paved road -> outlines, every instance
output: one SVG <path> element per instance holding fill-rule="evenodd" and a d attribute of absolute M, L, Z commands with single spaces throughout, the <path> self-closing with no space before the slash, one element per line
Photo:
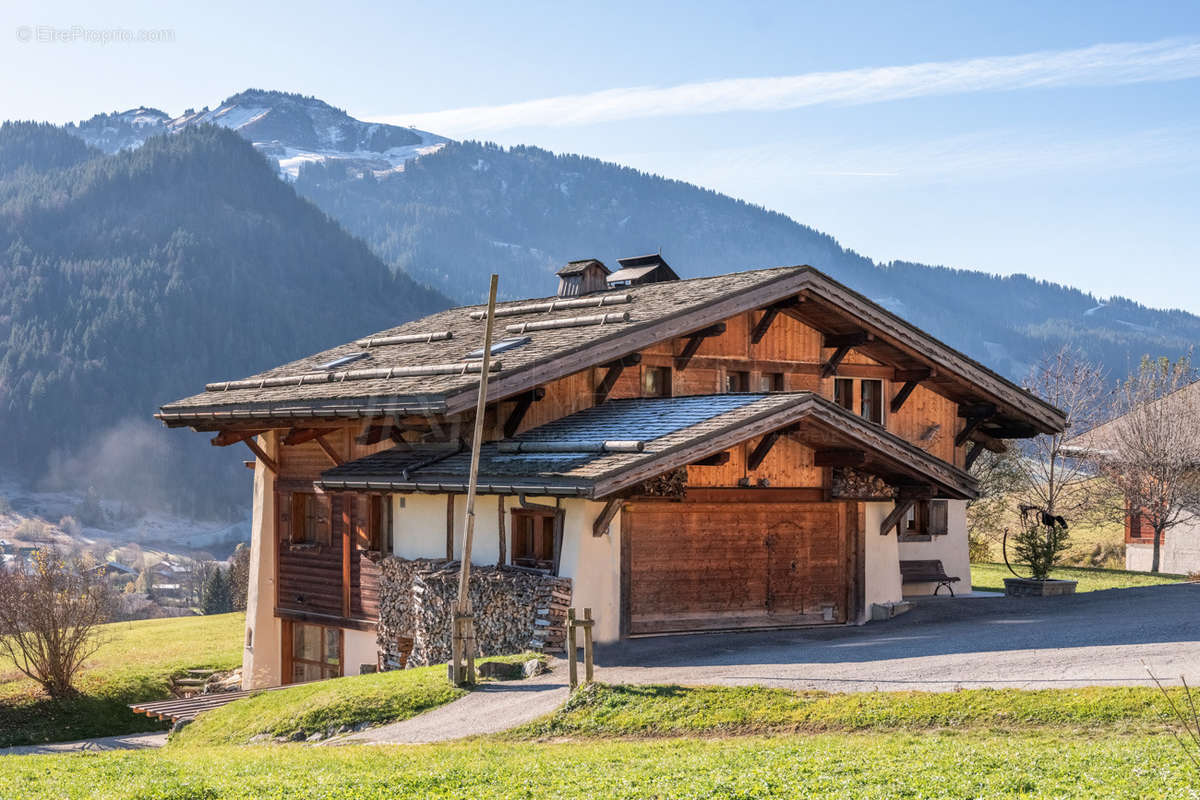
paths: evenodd
<path fill-rule="evenodd" d="M 932 598 L 920 601 L 914 610 L 890 621 L 857 627 L 646 638 L 598 649 L 596 679 L 611 683 L 752 684 L 833 691 L 900 690 L 948 691 L 978 687 L 1048 688 L 1093 685 L 1151 684 L 1147 666 L 1167 684 L 1185 675 L 1190 685 L 1200 685 L 1200 585 L 1183 584 L 1089 593 L 1065 598 Z M 335 742 L 422 743 L 496 732 L 553 711 L 566 699 L 565 666 L 559 661 L 552 672 L 530 682 L 499 683 L 409 720 L 346 737 Z"/>
<path fill-rule="evenodd" d="M 893 620 L 864 627 L 637 639 L 598 652 L 598 679 L 611 682 L 653 682 L 751 684 L 844 691 L 914 689 L 940 691 L 985 686 L 1031 688 L 1150 683 L 1147 666 L 1166 683 L 1185 675 L 1189 684 L 1200 685 L 1200 584 L 1179 584 L 1088 593 L 1061 598 L 932 598 L 919 602 L 914 610 Z"/>

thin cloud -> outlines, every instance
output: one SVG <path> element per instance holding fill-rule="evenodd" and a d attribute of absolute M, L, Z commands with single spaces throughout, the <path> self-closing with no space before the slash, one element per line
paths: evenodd
<path fill-rule="evenodd" d="M 710 114 L 739 111 L 780 111 L 822 104 L 856 105 L 929 96 L 1038 88 L 1104 86 L 1176 80 L 1200 77 L 1200 40 L 1173 38 L 1153 42 L 1101 44 L 1086 48 L 889 67 L 811 73 L 782 77 L 731 79 L 664 87 L 633 87 L 554 97 L 515 103 L 386 116 L 379 120 L 455 135 L 527 127 L 561 127 L 657 117 Z"/>

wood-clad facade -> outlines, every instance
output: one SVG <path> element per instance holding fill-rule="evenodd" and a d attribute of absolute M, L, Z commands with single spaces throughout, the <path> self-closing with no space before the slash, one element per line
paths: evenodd
<path fill-rule="evenodd" d="M 498 512 L 478 519 L 476 559 L 551 570 L 574 581 L 574 602 L 598 609 L 598 639 L 687 631 L 862 622 L 874 602 L 900 600 L 899 559 L 934 556 L 961 573 L 967 569 L 961 506 L 975 485 L 965 470 L 980 448 L 999 449 L 1003 439 L 1055 428 L 1061 416 L 1007 383 L 807 267 L 679 283 L 631 286 L 613 300 L 615 325 L 582 330 L 578 311 L 513 307 L 501 312 L 521 321 L 548 321 L 546 332 L 520 336 L 526 327 L 500 319 L 513 330 L 494 377 L 483 429 L 489 455 L 481 468 L 480 492 L 498 495 Z M 272 588 L 259 587 L 254 639 L 281 654 L 275 682 L 333 667 L 333 630 L 339 631 L 337 669 L 345 673 L 367 664 L 380 601 L 380 558 L 391 556 L 455 559 L 461 553 L 464 446 L 475 412 L 465 399 L 470 382 L 448 366 L 470 350 L 481 324 L 478 310 L 458 309 L 373 337 L 392 344 L 366 346 L 364 358 L 392 365 L 337 374 L 325 389 L 315 366 L 304 366 L 291 389 L 286 367 L 255 379 L 218 385 L 200 398 L 163 408 L 163 421 L 219 432 L 214 444 L 251 443 L 257 457 L 256 552 L 272 554 L 256 573 Z M 327 644 L 329 662 L 317 667 L 292 652 L 317 640 Z M 395 370 L 426 369 L 428 378 L 394 377 Z M 354 353 L 340 347 L 309 361 L 343 358 Z M 627 454 L 605 450 L 611 440 L 629 440 Z M 577 309 L 586 295 L 570 295 L 568 309 Z M 276 642 L 262 640 L 273 619 Z M 562 456 L 566 443 L 582 449 Z"/>

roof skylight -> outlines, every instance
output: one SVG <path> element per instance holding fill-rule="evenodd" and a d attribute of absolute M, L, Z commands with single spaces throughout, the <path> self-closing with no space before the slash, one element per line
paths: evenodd
<path fill-rule="evenodd" d="M 367 357 L 368 353 L 364 352 L 360 352 L 338 358 L 315 367 L 315 370 L 327 371 L 339 368 Z"/>
<path fill-rule="evenodd" d="M 490 350 L 492 356 L 522 346 L 530 341 L 530 337 L 521 337 L 502 340 L 492 344 Z M 464 359 L 471 360 L 483 359 L 483 348 L 479 348 L 467 354 Z"/>

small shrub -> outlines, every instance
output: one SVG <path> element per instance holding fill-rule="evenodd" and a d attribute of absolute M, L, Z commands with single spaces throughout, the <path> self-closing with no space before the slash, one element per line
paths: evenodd
<path fill-rule="evenodd" d="M 75 517 L 69 515 L 61 518 L 58 524 L 58 526 L 62 532 L 73 538 L 80 536 L 83 530 L 82 526 Z"/>
<path fill-rule="evenodd" d="M 992 550 L 990 540 L 983 534 L 968 534 L 968 541 L 969 559 L 971 563 L 985 563 L 992 561 Z"/>

